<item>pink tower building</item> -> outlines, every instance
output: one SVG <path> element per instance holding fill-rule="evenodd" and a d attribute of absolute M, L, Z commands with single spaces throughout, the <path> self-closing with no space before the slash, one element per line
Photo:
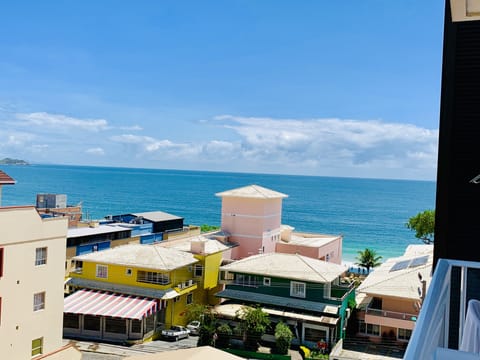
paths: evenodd
<path fill-rule="evenodd" d="M 222 198 L 221 221 L 221 227 L 222 231 L 229 233 L 231 241 L 240 245 L 232 250 L 232 259 L 239 259 L 247 257 L 251 255 L 262 253 L 275 253 L 276 243 L 280 240 L 281 234 L 282 204 L 282 199 L 289 196 L 257 185 L 251 185 L 218 193 L 215 195 Z"/>

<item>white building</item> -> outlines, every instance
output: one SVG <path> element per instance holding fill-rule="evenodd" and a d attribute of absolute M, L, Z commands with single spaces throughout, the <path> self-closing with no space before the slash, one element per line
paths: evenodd
<path fill-rule="evenodd" d="M 63 311 L 64 293 L 63 289 L 66 239 L 68 218 L 57 218 L 41 219 L 34 206 L 24 206 L 22 207 L 0 207 L 0 353 L 2 359 L 13 359 L 17 360 L 39 358 L 76 360 L 81 358 L 81 353 L 73 346 L 63 346 Z"/>

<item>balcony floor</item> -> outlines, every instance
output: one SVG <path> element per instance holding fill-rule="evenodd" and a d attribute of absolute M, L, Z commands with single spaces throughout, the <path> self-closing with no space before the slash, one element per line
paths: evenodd
<path fill-rule="evenodd" d="M 406 346 L 388 344 L 376 343 L 372 342 L 365 338 L 361 337 L 353 338 L 344 339 L 343 344 L 343 348 L 337 355 L 351 359 L 366 359 L 370 360 L 391 359 L 403 359 Z"/>

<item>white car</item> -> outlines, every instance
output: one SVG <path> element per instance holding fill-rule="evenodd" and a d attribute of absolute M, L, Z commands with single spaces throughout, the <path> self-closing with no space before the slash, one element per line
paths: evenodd
<path fill-rule="evenodd" d="M 184 338 L 188 338 L 190 333 L 190 330 L 185 327 L 177 325 L 173 325 L 170 329 L 162 330 L 161 334 L 163 338 L 172 340 L 177 341 Z"/>
<path fill-rule="evenodd" d="M 191 335 L 199 335 L 200 325 L 200 321 L 195 321 L 197 320 L 193 321 L 192 321 L 186 326 L 188 330 L 189 330 Z"/>

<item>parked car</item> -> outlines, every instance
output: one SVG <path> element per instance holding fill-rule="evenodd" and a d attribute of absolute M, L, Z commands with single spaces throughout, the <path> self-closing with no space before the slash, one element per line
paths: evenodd
<path fill-rule="evenodd" d="M 183 326 L 176 325 L 172 325 L 169 329 L 162 330 L 161 334 L 163 338 L 177 341 L 181 339 L 188 338 L 190 333 L 190 330 Z"/>
<path fill-rule="evenodd" d="M 191 335 L 199 335 L 200 325 L 200 321 L 199 321 L 193 320 L 195 321 L 192 321 L 186 326 L 188 330 L 189 330 Z"/>

